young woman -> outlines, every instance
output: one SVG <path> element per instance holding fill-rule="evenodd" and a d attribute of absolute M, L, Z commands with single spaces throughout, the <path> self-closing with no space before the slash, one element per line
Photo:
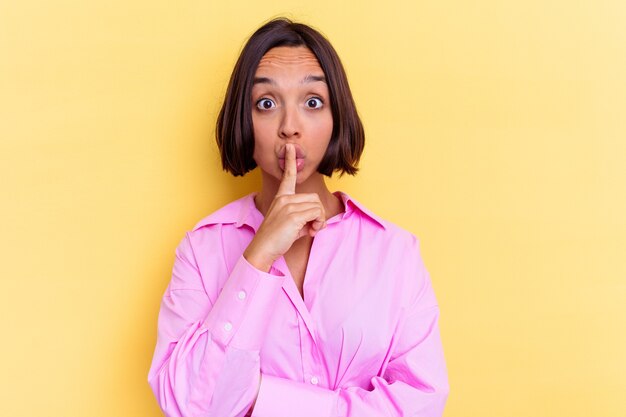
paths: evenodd
<path fill-rule="evenodd" d="M 341 62 L 329 42 L 311 27 L 280 18 L 263 25 L 249 39 L 236 63 L 217 124 L 217 140 L 225 170 L 240 176 L 258 166 L 262 174 L 262 190 L 232 202 L 199 222 L 182 240 L 177 248 L 172 278 L 162 300 L 158 326 L 158 339 L 148 380 L 166 416 L 352 417 L 385 416 L 441 416 L 448 393 L 447 373 L 438 328 L 439 311 L 428 273 L 421 259 L 418 240 L 408 232 L 376 216 L 344 192 L 330 192 L 323 179 L 336 171 L 353 175 L 363 149 L 364 135 Z"/>

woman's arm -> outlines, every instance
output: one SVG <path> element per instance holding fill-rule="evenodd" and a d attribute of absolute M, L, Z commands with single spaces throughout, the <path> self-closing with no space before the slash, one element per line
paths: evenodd
<path fill-rule="evenodd" d="M 253 267 L 241 256 L 235 265 L 222 290 L 213 304 L 202 287 L 200 276 L 188 235 L 177 248 L 172 278 L 162 301 L 158 324 L 158 339 L 148 380 L 163 411 L 168 417 L 181 416 L 186 417 L 212 415 L 229 416 L 243 416 L 250 407 L 257 393 L 260 378 L 259 353 L 264 331 L 271 318 L 274 302 L 280 291 L 284 277 L 263 272 Z"/>

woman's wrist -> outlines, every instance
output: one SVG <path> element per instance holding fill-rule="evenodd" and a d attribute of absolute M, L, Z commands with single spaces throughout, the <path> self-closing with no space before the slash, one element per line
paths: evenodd
<path fill-rule="evenodd" d="M 268 256 L 263 254 L 256 251 L 252 244 L 247 247 L 243 254 L 244 258 L 255 268 L 268 273 L 270 269 L 275 260 Z"/>

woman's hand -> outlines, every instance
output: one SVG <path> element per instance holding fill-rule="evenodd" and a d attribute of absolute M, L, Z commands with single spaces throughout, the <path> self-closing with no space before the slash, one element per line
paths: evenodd
<path fill-rule="evenodd" d="M 260 227 L 255 236 L 243 254 L 250 264 L 263 271 L 268 271 L 275 260 L 287 252 L 294 242 L 301 237 L 308 235 L 312 237 L 320 230 L 326 226 L 325 211 L 317 193 L 295 193 L 297 172 L 295 148 L 292 144 L 287 144 L 285 152 L 285 167 L 281 183 Z"/>

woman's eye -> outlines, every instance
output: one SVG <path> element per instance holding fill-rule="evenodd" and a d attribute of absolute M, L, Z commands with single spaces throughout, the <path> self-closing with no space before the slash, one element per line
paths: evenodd
<path fill-rule="evenodd" d="M 322 107 L 323 106 L 323 102 L 321 99 L 317 98 L 311 98 L 307 100 L 306 104 L 308 108 L 314 109 L 318 109 Z"/>
<path fill-rule="evenodd" d="M 268 110 L 273 108 L 274 106 L 275 108 L 275 104 L 272 100 L 265 98 L 260 100 L 257 103 L 257 108 L 259 108 L 261 110 Z"/>

